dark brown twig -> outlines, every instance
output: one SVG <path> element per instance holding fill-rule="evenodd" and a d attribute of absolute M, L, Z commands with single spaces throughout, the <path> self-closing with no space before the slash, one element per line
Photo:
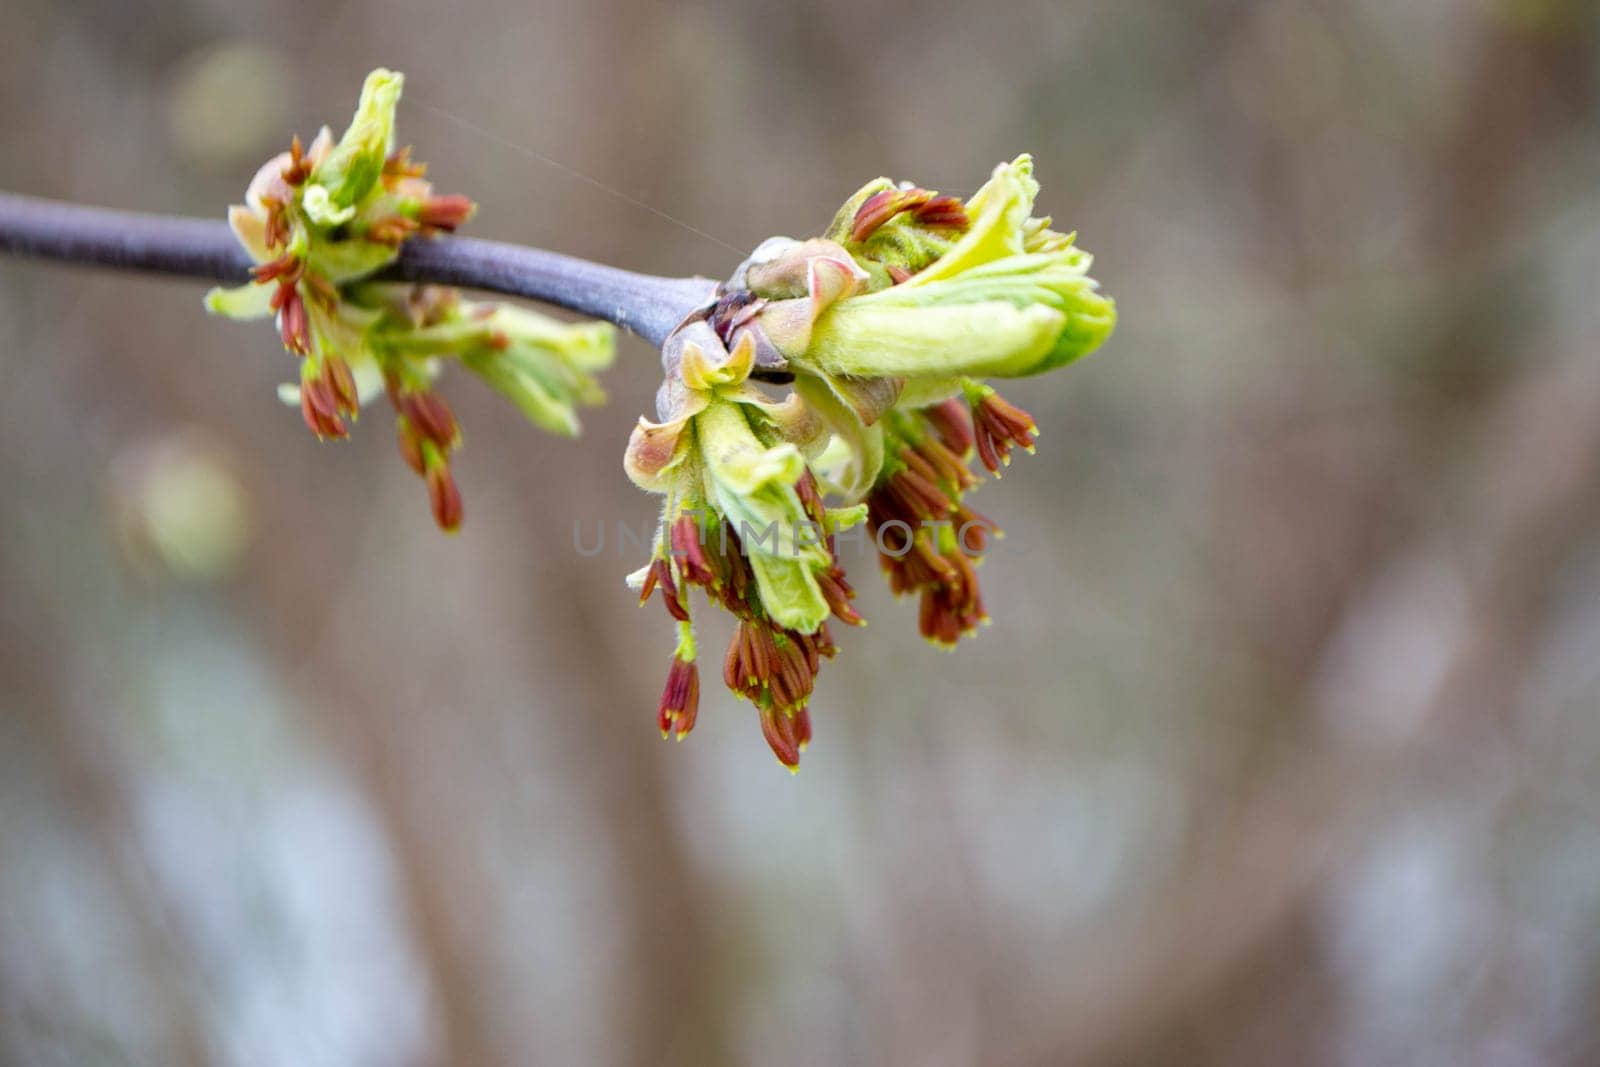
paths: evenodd
<path fill-rule="evenodd" d="M 457 237 L 412 240 L 401 247 L 399 259 L 377 279 L 452 285 L 540 301 L 611 322 L 658 347 L 685 316 L 710 298 L 715 283 L 701 278 L 669 278 L 636 273 L 545 250 L 496 241 Z M 251 261 L 224 222 L 104 209 L 0 192 L 0 251 L 56 261 L 240 284 L 250 279 Z"/>

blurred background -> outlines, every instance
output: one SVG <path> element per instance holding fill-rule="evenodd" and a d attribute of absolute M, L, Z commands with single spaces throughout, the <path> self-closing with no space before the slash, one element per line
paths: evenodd
<path fill-rule="evenodd" d="M 580 441 L 544 437 L 464 375 L 442 385 L 466 425 L 464 533 L 441 537 L 380 413 L 343 445 L 318 445 L 273 393 L 295 370 L 270 331 L 205 317 L 198 285 L 0 260 L 0 1061 L 9 1064 L 1576 1064 L 1600 1062 L 1600 25 L 1590 0 L 1076 0 L 949 7 L 906 2 L 473 3 L 6 0 L 0 46 L 0 189 L 217 218 L 289 134 L 346 122 L 367 69 L 386 64 L 409 75 L 399 126 L 441 187 L 482 203 L 471 231 L 659 273 L 723 276 L 766 235 L 817 233 L 846 195 L 879 173 L 966 194 L 1003 158 L 1034 152 L 1046 211 L 1080 233 L 1124 319 L 1108 348 L 1070 371 L 1005 389 L 1039 418 L 1042 444 L 975 501 L 1011 531 L 982 572 L 994 624 L 952 657 L 928 648 L 864 559 L 854 566 L 870 628 L 845 634 L 813 702 L 818 735 L 797 778 L 776 766 L 750 709 L 710 684 L 691 740 L 662 744 L 653 717 L 673 638 L 658 607 L 641 613 L 621 583 L 642 552 L 576 553 L 574 522 L 647 524 L 656 506 L 621 474 L 622 445 L 657 384 L 654 352 L 630 338 Z"/>

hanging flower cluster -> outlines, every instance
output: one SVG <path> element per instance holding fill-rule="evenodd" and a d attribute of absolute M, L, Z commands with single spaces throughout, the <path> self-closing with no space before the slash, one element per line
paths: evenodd
<path fill-rule="evenodd" d="M 723 663 L 723 683 L 756 706 L 765 738 L 781 763 L 794 770 L 811 735 L 808 705 L 821 663 L 836 652 L 828 621 L 860 625 L 839 554 L 840 534 L 861 523 L 874 539 L 891 590 L 919 597 L 921 634 L 948 648 L 987 619 L 974 569 L 999 530 L 965 501 L 979 481 L 972 459 L 997 476 L 1016 447 L 1032 451 L 1037 431 L 1032 419 L 979 379 L 1032 375 L 1064 365 L 1096 349 L 1115 327 L 1115 307 L 1087 274 L 1092 258 L 1031 211 L 1038 190 L 1027 155 L 997 167 L 990 181 L 966 201 L 882 178 L 854 194 L 820 239 L 769 239 L 720 287 L 716 300 L 687 319 L 665 344 L 656 421 L 640 419 L 625 462 L 635 483 L 666 498 L 651 562 L 630 579 L 646 599 L 658 591 L 679 636 L 657 718 L 663 735 L 685 736 L 696 722 L 699 681 L 689 593 L 695 586 L 739 621 Z"/>
<path fill-rule="evenodd" d="M 463 195 L 436 195 L 408 148 L 394 148 L 394 120 L 404 78 L 382 68 L 368 75 L 353 122 L 337 143 L 325 127 L 307 148 L 298 141 L 262 167 L 248 187 L 245 204 L 229 209 L 230 227 L 256 264 L 252 283 L 207 294 L 207 309 L 235 319 L 274 318 L 285 349 L 300 358 L 299 381 L 279 390 L 317 437 L 343 439 L 365 403 L 385 392 L 396 414 L 398 448 L 404 460 L 424 480 L 435 519 L 448 532 L 460 527 L 463 504 L 449 465 L 462 437 L 451 408 L 432 386 L 445 359 L 454 359 L 518 406 L 532 422 L 552 432 L 571 435 L 579 429 L 575 409 L 605 399 L 593 374 L 611 364 L 615 329 L 606 323 L 565 324 L 510 305 L 467 301 L 453 288 L 376 282 L 369 279 L 396 260 L 403 241 L 452 231 L 472 217 L 476 206 Z"/>

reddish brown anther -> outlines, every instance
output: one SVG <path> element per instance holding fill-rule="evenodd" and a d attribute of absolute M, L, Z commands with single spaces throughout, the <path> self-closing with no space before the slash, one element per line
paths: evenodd
<path fill-rule="evenodd" d="M 950 514 L 950 521 L 955 532 L 959 550 L 968 557 L 980 558 L 988 547 L 989 537 L 1002 535 L 1002 531 L 992 519 L 962 503 Z"/>
<path fill-rule="evenodd" d="M 397 442 L 398 450 L 403 460 L 418 476 L 425 475 L 425 465 L 420 434 L 403 414 L 397 417 Z"/>
<path fill-rule="evenodd" d="M 446 463 L 440 462 L 427 466 L 425 477 L 431 508 L 437 524 L 446 532 L 454 532 L 459 529 L 463 518 L 463 506 L 459 489 Z"/>
<path fill-rule="evenodd" d="M 882 226 L 904 211 L 919 208 L 933 199 L 933 192 L 918 188 L 905 189 L 892 188 L 880 191 L 863 202 L 856 212 L 852 223 L 851 240 L 858 243 L 866 240 Z"/>
<path fill-rule="evenodd" d="M 974 445 L 973 427 L 967 406 L 956 396 L 923 409 L 922 414 L 946 448 L 964 461 Z"/>
<path fill-rule="evenodd" d="M 278 325 L 282 342 L 290 351 L 303 356 L 309 353 L 311 345 L 309 318 L 303 301 L 297 287 L 291 284 L 280 284 L 272 299 L 272 306 L 277 312 Z"/>
<path fill-rule="evenodd" d="M 826 524 L 826 509 L 818 483 L 809 469 L 804 471 L 795 484 L 796 493 L 809 520 L 821 526 Z"/>
<path fill-rule="evenodd" d="M 397 247 L 420 230 L 420 224 L 416 221 L 399 214 L 392 214 L 372 222 L 367 228 L 364 235 L 368 241 Z"/>
<path fill-rule="evenodd" d="M 912 271 L 905 267 L 897 264 L 891 264 L 886 267 L 892 283 L 896 285 L 904 283 L 914 276 Z"/>
<path fill-rule="evenodd" d="M 697 719 L 699 695 L 699 678 L 697 664 L 693 661 L 686 661 L 675 654 L 658 707 L 658 726 L 664 739 L 675 732 L 677 739 L 682 740 L 693 728 Z"/>
<path fill-rule="evenodd" d="M 988 619 L 982 603 L 978 581 L 970 560 L 964 554 L 956 553 L 945 558 L 955 568 L 950 577 L 923 590 L 919 614 L 919 629 L 925 638 L 942 647 L 954 647 L 961 636 L 975 632 L 979 624 Z"/>
<path fill-rule="evenodd" d="M 300 390 L 301 410 L 304 422 L 310 430 L 320 438 L 342 439 L 348 436 L 348 430 L 339 412 L 338 400 L 326 380 L 321 377 L 303 378 Z"/>
<path fill-rule="evenodd" d="M 975 443 L 980 456 L 989 448 L 998 457 L 998 448 L 982 427 L 1004 428 L 1008 448 L 1025 424 L 1031 430 L 1031 421 L 1008 405 L 992 408 L 992 422 L 981 424 L 975 403 L 972 422 L 960 401 L 949 401 L 920 410 L 921 426 L 904 425 L 892 454 L 901 468 L 882 478 L 868 498 L 868 524 L 880 548 L 880 563 L 894 594 L 919 596 L 919 628 L 924 637 L 941 646 L 952 646 L 987 619 L 974 566 L 998 530 L 994 523 L 962 502 L 965 492 L 978 483 L 964 456 Z"/>
<path fill-rule="evenodd" d="M 1009 464 L 1011 449 L 1015 446 L 1033 452 L 1037 430 L 1034 421 L 1029 414 L 1006 401 L 992 390 L 988 390 L 971 405 L 978 455 L 987 469 L 998 476 L 1001 466 Z"/>
<path fill-rule="evenodd" d="M 471 218 L 477 209 L 475 203 L 466 196 L 458 194 L 428 196 L 420 206 L 417 220 L 424 235 L 436 232 L 452 232 Z"/>
<path fill-rule="evenodd" d="M 403 179 L 418 179 L 424 177 L 427 169 L 426 164 L 414 161 L 411 157 L 412 146 L 405 146 L 393 152 L 386 158 L 382 172 L 382 179 L 386 188 L 392 189 L 396 183 Z"/>
<path fill-rule="evenodd" d="M 854 608 L 850 602 L 857 595 L 846 579 L 844 570 L 836 566 L 817 575 L 817 581 L 833 615 L 848 625 L 864 625 L 865 620 Z"/>
<path fill-rule="evenodd" d="M 290 286 L 299 281 L 304 272 L 304 259 L 288 252 L 276 258 L 251 268 L 251 273 L 258 282 L 263 284 L 275 280 Z"/>
<path fill-rule="evenodd" d="M 640 604 L 646 603 L 651 593 L 659 586 L 662 596 L 663 603 L 671 617 L 680 622 L 686 622 L 691 619 L 682 601 L 669 561 L 663 558 L 657 558 L 652 564 L 641 587 Z"/>
<path fill-rule="evenodd" d="M 919 224 L 932 228 L 966 230 L 970 224 L 963 202 L 957 196 L 937 196 L 914 208 L 913 216 Z"/>
<path fill-rule="evenodd" d="M 347 362 L 338 356 L 324 356 L 323 361 L 323 373 L 324 379 L 335 396 L 340 411 L 353 417 L 359 413 L 359 397 L 353 374 Z"/>
<path fill-rule="evenodd" d="M 304 150 L 300 139 L 297 135 L 292 138 L 289 152 L 291 161 L 285 165 L 281 172 L 282 180 L 290 186 L 298 186 L 304 183 L 311 173 L 312 165 L 304 155 Z"/>
<path fill-rule="evenodd" d="M 264 231 L 263 238 L 268 249 L 273 250 L 283 247 L 290 241 L 291 225 L 285 202 L 274 196 L 262 195 L 260 201 L 265 214 Z"/>
<path fill-rule="evenodd" d="M 418 392 L 402 392 L 395 403 L 422 436 L 448 452 L 460 442 L 459 426 L 448 404 L 436 393 L 430 391 Z"/>
<path fill-rule="evenodd" d="M 713 568 L 712 560 L 702 543 L 699 527 L 693 514 L 685 513 L 677 518 L 671 526 L 670 537 L 671 550 L 686 581 L 712 590 L 717 584 L 719 576 Z"/>
<path fill-rule="evenodd" d="M 804 709 L 791 713 L 782 712 L 771 706 L 765 706 L 760 709 L 760 722 L 763 735 L 779 762 L 791 770 L 797 770 L 803 749 L 810 739 L 810 727 L 809 718 Z"/>

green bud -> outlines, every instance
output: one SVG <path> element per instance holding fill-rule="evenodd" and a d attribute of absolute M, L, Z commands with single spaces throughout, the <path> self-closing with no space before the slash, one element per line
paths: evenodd
<path fill-rule="evenodd" d="M 1111 333 L 1116 321 L 1114 302 L 1098 293 L 1096 283 L 1084 273 L 1088 258 L 1072 252 L 1009 256 L 921 286 L 912 282 L 839 303 L 819 317 L 804 355 L 794 360 L 829 373 L 876 377 L 1023 376 L 1055 368 L 1095 350 Z"/>
<path fill-rule="evenodd" d="M 763 340 L 785 356 L 793 367 L 830 379 L 947 379 L 959 376 L 1023 376 L 1062 366 L 1096 349 L 1115 328 L 1116 308 L 1087 274 L 1093 258 L 1073 246 L 1071 237 L 1048 230 L 1048 220 L 1030 218 L 1037 187 L 1028 155 L 997 167 L 992 177 L 965 205 L 966 231 L 953 240 L 930 233 L 904 204 L 934 206 L 927 191 L 894 186 L 884 180 L 869 184 L 848 203 L 830 229 L 830 240 L 789 243 L 764 264 L 747 269 L 751 279 L 782 278 L 756 322 Z M 881 287 L 862 264 L 896 270 L 901 283 Z M 869 424 L 880 412 L 855 404 L 855 397 L 834 385 Z M 788 296 L 806 278 L 805 295 Z M 857 234 L 871 232 L 861 240 L 851 238 L 852 220 Z M 889 245 L 870 247 L 884 233 Z M 959 213 L 962 207 L 950 198 L 941 198 Z M 936 247 L 942 250 L 928 262 L 924 256 Z"/>

